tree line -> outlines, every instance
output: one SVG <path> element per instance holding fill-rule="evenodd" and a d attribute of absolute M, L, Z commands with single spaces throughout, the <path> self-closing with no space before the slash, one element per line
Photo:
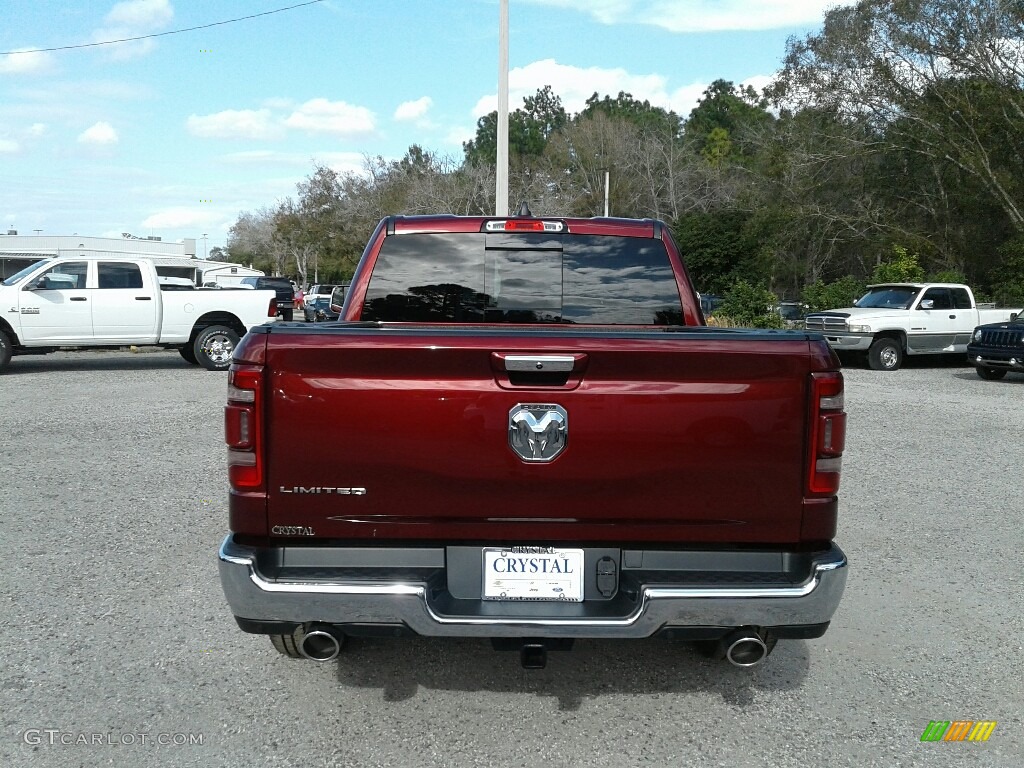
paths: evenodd
<path fill-rule="evenodd" d="M 806 301 L 814 307 L 859 289 L 874 276 L 910 259 L 923 277 L 969 282 L 983 298 L 1013 304 L 1024 303 L 1024 4 L 1019 0 L 861 0 L 856 5 L 828 10 L 820 31 L 788 41 L 778 77 L 763 93 L 722 80 L 712 83 L 687 117 L 619 92 L 616 96 L 593 94 L 579 113 L 569 114 L 550 87 L 541 88 L 509 116 L 509 201 L 527 200 L 534 214 L 544 216 L 601 216 L 604 212 L 606 189 L 611 216 L 659 218 L 671 226 L 697 290 L 724 295 L 737 289 L 770 301 L 782 298 Z M 399 161 L 367 156 L 361 173 L 340 173 L 319 164 L 297 187 L 297 195 L 257 211 L 242 213 L 231 230 L 226 257 L 306 281 L 340 281 L 350 276 L 372 228 L 389 214 L 444 213 L 491 215 L 494 207 L 497 114 L 482 117 L 460 157 L 444 156 L 414 144 Z"/>

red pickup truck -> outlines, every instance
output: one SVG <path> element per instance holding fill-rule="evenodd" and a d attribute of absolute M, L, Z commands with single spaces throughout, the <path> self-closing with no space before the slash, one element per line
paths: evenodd
<path fill-rule="evenodd" d="M 805 332 L 707 328 L 671 232 L 659 221 L 520 217 L 395 216 L 382 220 L 364 251 L 338 322 L 255 327 L 238 345 L 230 371 L 225 419 L 230 483 L 229 531 L 219 553 L 220 578 L 232 612 L 243 631 L 268 635 L 281 654 L 325 661 L 336 657 L 348 636 L 477 636 L 519 650 L 524 667 L 542 667 L 550 649 L 566 649 L 575 638 L 665 638 L 693 642 L 741 667 L 761 663 L 779 640 L 823 636 L 844 590 L 848 560 L 833 541 L 846 418 L 839 362 L 822 336 Z M 319 445 L 310 446 L 294 424 L 325 424 Z"/>

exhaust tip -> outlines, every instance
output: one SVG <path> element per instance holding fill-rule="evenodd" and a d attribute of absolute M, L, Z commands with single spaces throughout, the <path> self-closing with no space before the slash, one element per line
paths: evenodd
<path fill-rule="evenodd" d="M 315 628 L 305 634 L 299 644 L 299 649 L 303 656 L 311 660 L 319 662 L 326 662 L 336 659 L 340 653 L 343 643 L 343 638 L 339 638 L 335 633 L 324 628 Z"/>
<path fill-rule="evenodd" d="M 767 646 L 761 637 L 754 633 L 738 632 L 726 639 L 725 643 L 727 660 L 735 666 L 743 668 L 752 668 L 763 662 L 768 654 Z"/>

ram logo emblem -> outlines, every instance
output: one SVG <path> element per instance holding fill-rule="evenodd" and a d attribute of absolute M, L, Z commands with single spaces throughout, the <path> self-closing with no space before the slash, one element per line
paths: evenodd
<path fill-rule="evenodd" d="M 518 404 L 509 411 L 509 447 L 525 462 L 550 462 L 566 448 L 568 433 L 568 423 L 566 409 L 554 404 Z"/>

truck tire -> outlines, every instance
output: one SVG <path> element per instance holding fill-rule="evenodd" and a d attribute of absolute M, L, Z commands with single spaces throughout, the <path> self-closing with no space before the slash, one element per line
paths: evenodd
<path fill-rule="evenodd" d="M 227 326 L 215 325 L 204 329 L 196 336 L 193 346 L 193 350 L 197 363 L 208 370 L 215 371 L 226 370 L 230 365 L 233 352 L 239 341 L 238 335 Z"/>
<path fill-rule="evenodd" d="M 281 311 L 282 320 L 287 321 L 293 321 L 293 309 L 286 309 Z"/>
<path fill-rule="evenodd" d="M 975 370 L 980 378 L 990 381 L 1000 380 L 1004 378 L 1007 372 L 1005 369 L 996 369 L 977 366 Z"/>
<path fill-rule="evenodd" d="M 178 350 L 182 358 L 187 362 L 193 365 L 198 365 L 193 346 L 187 345 L 182 347 Z"/>
<path fill-rule="evenodd" d="M 899 341 L 888 336 L 874 340 L 868 352 L 868 363 L 871 370 L 894 371 L 899 369 L 902 363 L 903 353 Z"/>
<path fill-rule="evenodd" d="M 13 345 L 9 336 L 4 332 L 0 330 L 0 370 L 6 367 L 10 361 L 13 354 Z"/>

